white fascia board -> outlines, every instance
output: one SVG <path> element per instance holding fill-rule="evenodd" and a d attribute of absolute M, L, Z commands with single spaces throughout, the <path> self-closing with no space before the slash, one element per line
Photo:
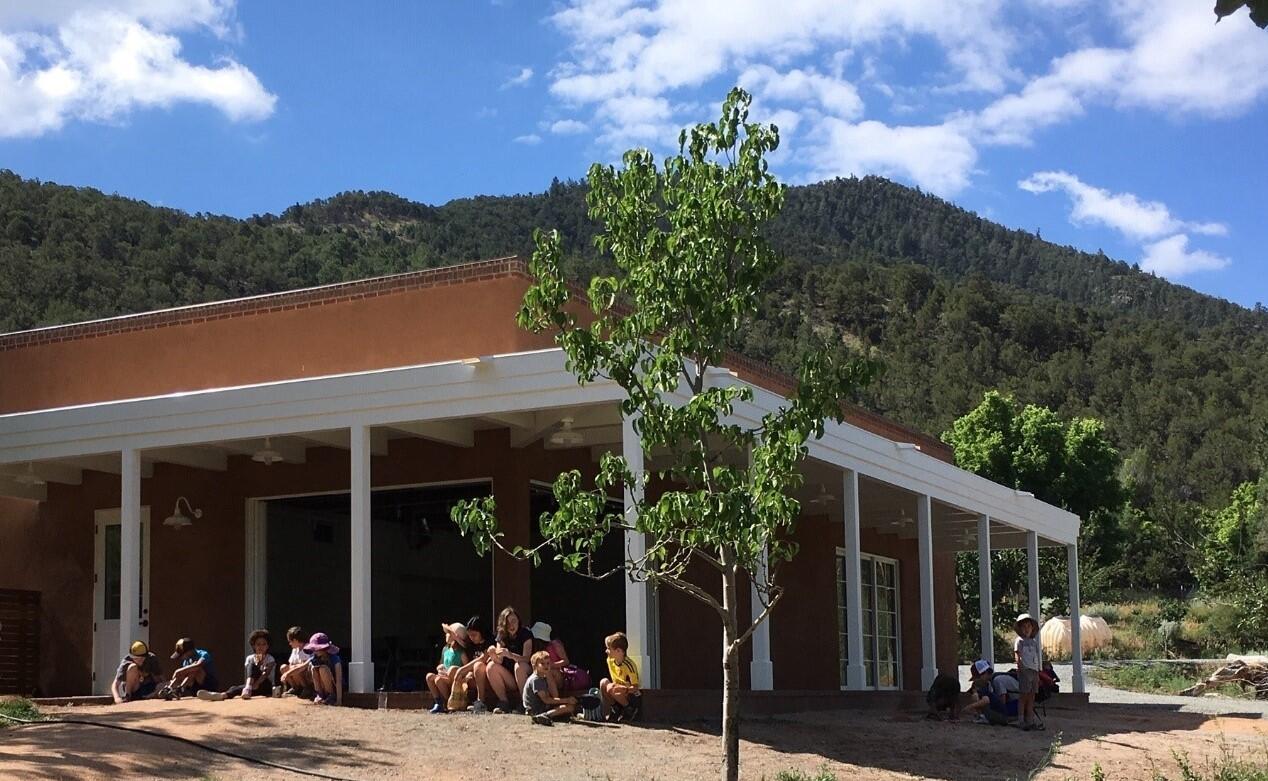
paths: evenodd
<path fill-rule="evenodd" d="M 945 462 L 912 447 L 901 447 L 899 443 L 848 423 L 827 421 L 823 438 L 807 442 L 809 456 L 933 498 L 943 503 L 974 513 L 983 513 L 1062 544 L 1077 541 L 1080 523 L 1078 516 Z M 718 384 L 744 384 L 753 390 L 753 402 L 736 402 L 732 417 L 748 426 L 759 425 L 763 416 L 782 407 L 787 401 L 784 397 L 740 379 Z"/>
<path fill-rule="evenodd" d="M 404 422 L 469 417 L 492 413 L 610 402 L 624 398 L 621 389 L 608 381 L 581 386 L 567 370 L 559 348 L 492 357 L 477 369 L 457 361 L 186 393 L 0 416 L 0 464 L 117 451 L 127 447 L 143 449 L 292 434 L 362 425 L 378 426 Z"/>

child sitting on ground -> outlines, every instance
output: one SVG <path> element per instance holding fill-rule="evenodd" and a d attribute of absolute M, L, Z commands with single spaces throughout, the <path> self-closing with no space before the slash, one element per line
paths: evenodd
<path fill-rule="evenodd" d="M 318 704 L 335 705 L 342 705 L 343 680 L 342 661 L 339 655 L 340 648 L 332 643 L 326 633 L 318 632 L 313 635 L 303 649 L 313 655 L 309 663 L 315 695 L 313 701 Z"/>
<path fill-rule="evenodd" d="M 452 691 L 456 677 L 460 669 L 470 661 L 466 651 L 468 637 L 465 625 L 459 622 L 442 625 L 445 641 L 441 659 L 435 671 L 426 675 L 426 684 L 434 699 L 434 704 L 430 711 L 434 715 L 448 712 L 447 702 Z"/>
<path fill-rule="evenodd" d="M 128 656 L 124 657 L 119 666 L 111 690 L 115 704 L 154 697 L 158 692 L 160 683 L 161 671 L 157 656 L 149 651 L 147 644 L 143 641 L 137 640 L 131 644 Z"/>
<path fill-rule="evenodd" d="M 171 659 L 180 662 L 180 666 L 172 676 L 168 692 L 177 699 L 186 694 L 193 694 L 202 689 L 215 691 L 219 688 L 211 653 L 203 649 L 197 648 L 193 639 L 186 637 L 177 641 Z"/>
<path fill-rule="evenodd" d="M 287 640 L 292 650 L 287 663 L 280 666 L 278 695 L 283 691 L 309 700 L 313 695 L 311 665 L 312 655 L 304 650 L 307 636 L 301 626 L 292 626 L 286 631 Z"/>
<path fill-rule="evenodd" d="M 257 694 L 263 697 L 271 696 L 274 685 L 274 678 L 276 665 L 274 657 L 268 652 L 270 635 L 266 629 L 256 629 L 248 638 L 253 653 L 247 655 L 244 663 L 245 679 L 244 684 L 232 686 L 224 692 L 217 692 L 204 689 L 197 692 L 198 698 L 207 701 L 220 701 L 238 696 L 246 700 Z"/>
<path fill-rule="evenodd" d="M 546 651 L 540 651 L 532 655 L 531 662 L 533 672 L 526 681 L 522 694 L 524 710 L 531 716 L 534 723 L 547 726 L 553 726 L 555 720 L 565 720 L 571 717 L 576 710 L 577 700 L 573 697 L 561 698 L 551 675 L 551 657 Z"/>
<path fill-rule="evenodd" d="M 635 720 L 641 713 L 642 694 L 639 683 L 639 675 L 637 667 L 627 655 L 628 649 L 628 638 L 623 632 L 617 632 L 605 638 L 605 650 L 610 678 L 603 679 L 600 683 L 600 693 L 604 704 L 608 710 L 606 720 L 610 722 L 623 723 Z"/>

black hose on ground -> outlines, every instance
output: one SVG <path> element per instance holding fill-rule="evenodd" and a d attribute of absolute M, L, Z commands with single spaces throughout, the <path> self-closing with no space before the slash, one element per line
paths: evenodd
<path fill-rule="evenodd" d="M 81 719 L 52 718 L 35 720 L 19 718 L 0 713 L 0 718 L 20 726 L 35 726 L 55 724 L 68 724 L 92 726 L 146 735 L 171 740 L 217 754 L 262 766 L 329 781 L 358 781 L 349 778 L 322 773 L 234 752 L 186 738 L 143 728 L 104 723 Z"/>

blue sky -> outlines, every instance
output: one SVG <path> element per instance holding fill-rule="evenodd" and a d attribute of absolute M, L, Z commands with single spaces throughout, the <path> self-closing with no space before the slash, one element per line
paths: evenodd
<path fill-rule="evenodd" d="M 1006 225 L 1041 231 L 1045 238 L 1130 261 L 1189 286 L 1248 305 L 1268 301 L 1268 175 L 1268 34 L 1252 26 L 1244 11 L 1216 25 L 1207 3 L 1196 0 L 1122 0 L 1111 7 L 1088 0 L 780 0 L 599 0 L 349 3 L 207 0 L 10 0 L 0 7 L 0 166 L 30 177 L 96 188 L 187 210 L 249 216 L 350 189 L 383 189 L 432 204 L 463 196 L 541 191 L 553 177 L 579 178 L 593 160 L 615 161 L 623 149 L 640 144 L 663 154 L 682 125 L 712 117 L 728 87 L 739 82 L 755 94 L 754 117 L 779 123 L 785 137 L 774 168 L 789 183 L 875 172 L 933 192 Z"/>

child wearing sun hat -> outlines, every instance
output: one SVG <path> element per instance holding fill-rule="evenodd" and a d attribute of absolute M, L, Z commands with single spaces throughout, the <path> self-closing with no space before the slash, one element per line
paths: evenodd
<path fill-rule="evenodd" d="M 1044 725 L 1037 718 L 1035 712 L 1035 701 L 1038 690 L 1038 678 L 1041 667 L 1041 652 L 1038 634 L 1038 622 L 1029 613 L 1023 613 L 1016 619 L 1015 628 L 1018 636 L 1014 643 L 1014 655 L 1017 668 L 1018 685 L 1021 703 L 1021 726 L 1023 730 L 1044 729 Z"/>

